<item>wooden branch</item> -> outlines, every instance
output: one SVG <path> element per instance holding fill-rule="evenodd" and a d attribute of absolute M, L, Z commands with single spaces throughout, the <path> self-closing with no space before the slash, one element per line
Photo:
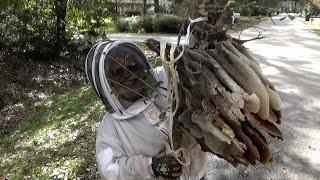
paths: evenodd
<path fill-rule="evenodd" d="M 243 44 L 247 42 L 259 39 L 263 39 L 264 37 L 260 31 L 258 35 L 257 36 L 257 37 L 245 40 L 241 40 L 236 38 L 231 37 L 232 40 L 240 44 Z"/>

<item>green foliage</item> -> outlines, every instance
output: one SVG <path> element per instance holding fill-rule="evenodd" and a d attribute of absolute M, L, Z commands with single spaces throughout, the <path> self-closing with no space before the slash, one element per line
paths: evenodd
<path fill-rule="evenodd" d="M 50 54 L 55 50 L 55 46 L 58 38 L 57 33 L 57 18 L 59 13 L 61 15 L 62 8 L 57 8 L 57 0 L 9 0 L 2 0 L 0 4 L 0 44 L 14 47 L 19 51 L 28 54 Z M 68 2 L 67 7 L 67 15 L 61 24 L 66 24 L 66 32 L 61 32 L 66 35 L 66 37 L 68 44 L 76 44 L 71 42 L 76 34 L 77 35 L 86 33 L 95 37 L 107 32 L 109 29 L 116 30 L 111 22 L 105 19 L 111 19 L 117 16 L 116 5 L 108 1 L 94 0 L 90 1 L 84 0 L 59 0 L 59 2 Z"/>
<path fill-rule="evenodd" d="M 119 18 L 116 22 L 116 24 L 118 31 L 123 32 L 137 32 L 139 29 L 139 24 L 140 16 L 130 16 L 132 17 Z"/>
<path fill-rule="evenodd" d="M 156 14 L 152 16 L 133 16 L 131 17 L 119 18 L 116 23 L 117 29 L 121 32 L 137 32 L 143 28 L 145 32 L 170 33 L 178 33 L 182 24 L 182 19 L 174 15 L 164 14 Z"/>
<path fill-rule="evenodd" d="M 277 8 L 279 8 L 282 1 L 276 0 L 256 0 L 256 3 L 254 4 L 250 3 L 253 1 L 249 0 L 243 0 L 241 1 L 237 1 L 236 5 L 234 9 L 235 12 L 239 12 L 241 15 L 246 16 L 256 16 L 261 15 L 265 16 L 268 15 L 269 12 L 273 12 L 277 11 Z M 221 0 L 223 1 L 225 0 Z"/>
<path fill-rule="evenodd" d="M 144 17 L 140 18 L 139 23 L 139 27 L 145 28 L 144 29 L 146 33 L 150 33 L 154 31 L 153 28 L 153 20 L 152 16 L 142 16 Z"/>
<path fill-rule="evenodd" d="M 99 34 L 105 30 L 101 27 L 103 27 L 108 24 L 103 20 L 108 17 L 109 17 L 113 18 L 117 16 L 116 5 L 107 1 L 96 0 L 88 1 L 70 0 L 68 6 L 68 14 L 67 18 L 68 26 L 71 27 L 76 28 L 80 30 L 80 32 L 86 32 L 91 33 L 95 35 Z"/>
<path fill-rule="evenodd" d="M 42 0 L 44 1 L 37 0 L 27 1 L 19 0 L 15 0 L 13 4 L 8 4 L 1 13 L 0 24 L 0 28 L 1 34 L 0 41 L 1 43 L 12 44 L 17 46 L 21 46 L 25 51 L 35 49 L 34 41 L 29 41 L 32 39 L 37 39 L 42 41 L 51 42 L 54 38 L 53 36 L 55 28 L 54 19 L 53 5 L 52 1 L 48 0 Z"/>
<path fill-rule="evenodd" d="M 79 51 L 83 51 L 88 52 L 91 47 L 95 44 L 100 41 L 106 41 L 107 37 L 104 35 L 99 36 L 95 36 L 89 35 L 88 33 L 84 33 L 86 34 L 79 36 L 79 38 L 78 39 L 74 39 L 68 43 L 72 47 L 77 47 L 75 48 Z"/>
<path fill-rule="evenodd" d="M 308 1 L 303 3 L 305 12 L 310 13 L 313 15 L 317 15 L 320 14 L 320 8 L 319 4 L 318 7 L 315 3 L 317 2 L 312 2 Z"/>
<path fill-rule="evenodd" d="M 156 14 L 153 18 L 153 28 L 155 32 L 173 33 L 178 33 L 182 24 L 182 19 L 174 15 L 164 14 Z"/>
<path fill-rule="evenodd" d="M 125 13 L 125 16 L 129 16 L 127 17 L 132 16 L 137 16 L 141 15 L 141 12 L 139 11 L 129 11 Z"/>
<path fill-rule="evenodd" d="M 320 22 L 314 22 L 316 23 L 312 23 L 308 24 L 308 27 L 313 31 L 320 36 Z"/>

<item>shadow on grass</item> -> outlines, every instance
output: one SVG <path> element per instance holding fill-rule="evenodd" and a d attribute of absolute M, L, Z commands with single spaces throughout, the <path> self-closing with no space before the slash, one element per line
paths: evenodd
<path fill-rule="evenodd" d="M 97 179 L 97 170 L 94 155 L 95 139 L 96 131 L 104 113 L 104 108 L 90 87 L 80 87 L 78 86 L 65 89 L 57 93 L 50 97 L 43 98 L 42 101 L 36 103 L 31 107 L 32 113 L 27 121 L 19 127 L 11 130 L 10 133 L 4 135 L 0 142 L 0 178 L 19 179 L 24 179 L 29 178 L 33 179 L 44 178 L 73 178 Z"/>
<path fill-rule="evenodd" d="M 320 36 L 320 29 L 313 29 L 314 32 Z"/>

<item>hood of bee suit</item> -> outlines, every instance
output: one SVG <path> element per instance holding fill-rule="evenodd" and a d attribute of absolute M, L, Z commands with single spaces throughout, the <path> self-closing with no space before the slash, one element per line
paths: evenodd
<path fill-rule="evenodd" d="M 110 56 L 115 57 L 119 56 L 119 53 L 127 53 L 134 54 L 136 60 L 139 66 L 141 66 L 146 70 L 150 71 L 150 74 L 153 74 L 152 70 L 143 51 L 135 44 L 130 42 L 115 41 L 99 42 L 91 48 L 86 58 L 85 68 L 87 77 L 96 93 L 102 101 L 111 115 L 117 119 L 127 119 L 132 117 L 138 114 L 147 108 L 154 100 L 154 98 L 146 99 L 143 98 L 137 101 L 132 104 L 126 109 L 123 103 L 122 105 L 119 100 L 112 91 L 112 90 L 106 76 L 106 71 L 107 73 L 109 69 L 109 65 Z"/>

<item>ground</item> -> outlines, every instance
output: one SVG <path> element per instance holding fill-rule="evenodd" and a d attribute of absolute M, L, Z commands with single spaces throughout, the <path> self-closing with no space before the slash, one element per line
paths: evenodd
<path fill-rule="evenodd" d="M 85 81 L 85 75 L 82 70 L 84 57 L 57 60 L 51 64 L 43 60 L 38 61 L 26 60 L 21 64 L 21 57 L 1 53 L 0 58 L 0 96 L 5 88 L 9 94 L 3 95 L 4 99 L 11 97 L 10 101 L 6 101 L 0 109 L 0 179 L 51 179 L 68 177 L 68 179 L 94 179 L 98 177 L 94 156 L 95 133 L 105 110 L 89 85 Z M 276 16 L 274 25 L 270 20 L 266 20 L 254 28 L 242 32 L 241 39 L 257 36 L 258 31 L 264 31 L 265 39 L 250 42 L 245 45 L 258 56 L 264 73 L 276 86 L 284 104 L 283 119 L 280 128 L 284 135 L 284 142 L 270 141 L 276 158 L 274 164 L 264 167 L 260 165 L 246 168 L 242 167 L 235 168 L 225 162 L 225 161 L 212 156 L 208 165 L 207 175 L 209 179 L 317 179 L 320 175 L 320 118 L 320 86 L 319 82 L 320 74 L 320 38 L 308 29 L 303 19 L 296 18 L 293 22 L 287 18 L 282 22 Z M 142 40 L 149 37 L 145 35 L 138 37 L 130 35 L 118 35 L 110 38 L 120 38 Z M 164 37 L 152 35 L 160 40 L 176 42 L 177 36 Z"/>
<path fill-rule="evenodd" d="M 3 105 L 0 110 L 0 179 L 43 179 L 56 178 L 60 179 L 65 177 L 74 178 L 95 179 L 98 177 L 94 154 L 95 135 L 100 121 L 105 112 L 104 108 L 94 93 L 90 86 L 86 84 L 84 71 L 82 73 L 84 57 L 67 57 L 50 61 L 44 59 L 32 60 L 12 52 L 1 51 L 0 63 L 1 75 L 0 93 Z"/>

